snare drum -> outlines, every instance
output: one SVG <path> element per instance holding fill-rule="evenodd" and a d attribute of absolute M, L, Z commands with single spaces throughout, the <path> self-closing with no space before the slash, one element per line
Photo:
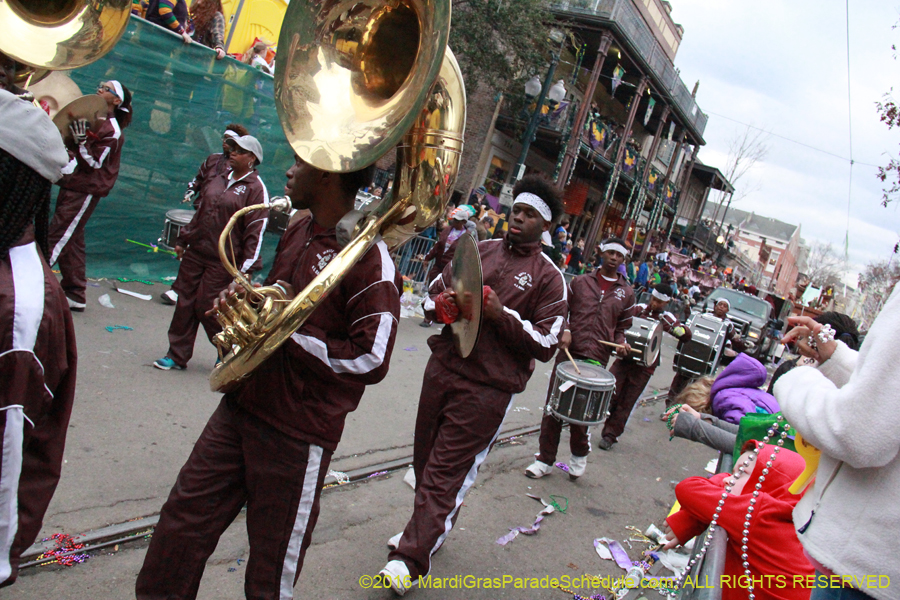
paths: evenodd
<path fill-rule="evenodd" d="M 615 378 L 609 371 L 593 364 L 581 360 L 575 361 L 582 373 L 577 373 L 572 362 L 566 361 L 558 364 L 549 404 L 549 411 L 558 418 L 569 423 L 588 426 L 601 424 L 606 418 L 611 399 L 615 390 Z"/>
<path fill-rule="evenodd" d="M 167 211 L 165 219 L 163 234 L 158 240 L 158 246 L 169 251 L 174 250 L 178 236 L 182 228 L 190 223 L 196 211 L 181 209 L 174 209 Z"/>
<path fill-rule="evenodd" d="M 646 367 L 654 366 L 661 350 L 663 329 L 659 321 L 651 320 L 638 317 L 634 317 L 632 327 L 625 332 L 626 340 L 633 350 L 631 356 L 640 364 Z"/>

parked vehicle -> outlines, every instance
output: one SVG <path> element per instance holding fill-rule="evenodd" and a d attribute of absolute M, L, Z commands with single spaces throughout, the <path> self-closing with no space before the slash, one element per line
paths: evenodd
<path fill-rule="evenodd" d="M 704 312 L 711 312 L 716 302 L 721 298 L 727 299 L 731 306 L 728 317 L 734 324 L 740 334 L 745 346 L 744 352 L 766 364 L 777 341 L 778 334 L 784 327 L 784 320 L 772 318 L 774 310 L 772 304 L 756 296 L 735 290 L 719 287 L 712 291 L 702 304 L 700 309 Z"/>

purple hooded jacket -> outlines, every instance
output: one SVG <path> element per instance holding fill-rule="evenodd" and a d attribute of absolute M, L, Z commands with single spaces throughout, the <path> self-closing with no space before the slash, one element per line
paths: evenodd
<path fill-rule="evenodd" d="M 712 413 L 718 418 L 737 425 L 745 414 L 759 412 L 758 409 L 770 414 L 778 413 L 781 409 L 775 397 L 759 389 L 766 381 L 767 371 L 759 361 L 741 352 L 717 377 L 710 392 Z"/>

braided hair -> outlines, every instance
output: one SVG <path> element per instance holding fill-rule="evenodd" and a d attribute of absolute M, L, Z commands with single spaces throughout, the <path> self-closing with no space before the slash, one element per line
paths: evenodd
<path fill-rule="evenodd" d="M 50 256 L 48 244 L 51 182 L 4 150 L 0 148 L 0 257 L 5 258 L 11 246 L 21 238 L 29 224 L 34 224 L 36 242 L 48 261 Z"/>

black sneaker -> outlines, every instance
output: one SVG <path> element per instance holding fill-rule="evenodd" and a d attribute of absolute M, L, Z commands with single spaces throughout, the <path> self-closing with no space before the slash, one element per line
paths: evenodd
<path fill-rule="evenodd" d="M 597 444 L 599 449 L 606 451 L 610 450 L 616 442 L 613 440 L 603 437 Z"/>

